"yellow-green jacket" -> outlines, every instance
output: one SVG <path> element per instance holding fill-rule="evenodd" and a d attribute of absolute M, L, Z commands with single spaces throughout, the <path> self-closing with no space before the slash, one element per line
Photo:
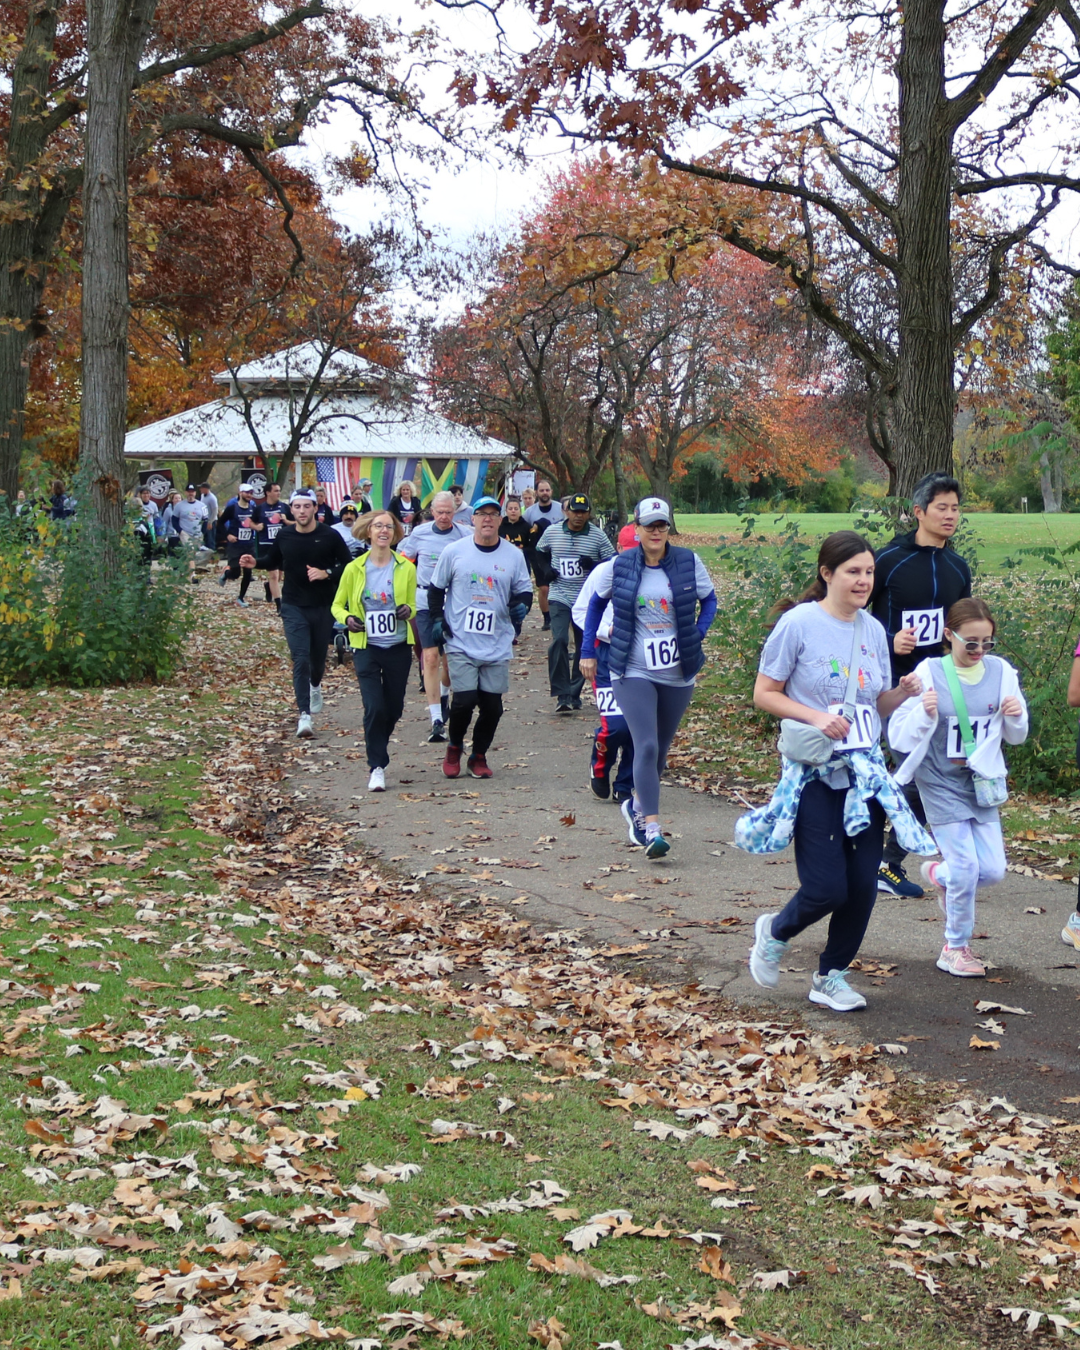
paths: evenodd
<path fill-rule="evenodd" d="M 369 553 L 365 551 L 344 568 L 331 609 L 335 619 L 343 623 L 351 613 L 364 625 L 365 615 L 362 597 L 366 579 L 366 570 Z M 407 604 L 414 615 L 416 603 L 416 569 L 412 562 L 401 554 L 391 551 L 394 564 L 393 587 L 396 606 Z M 365 648 L 367 644 L 366 628 L 360 631 L 348 633 L 350 645 L 355 648 Z"/>

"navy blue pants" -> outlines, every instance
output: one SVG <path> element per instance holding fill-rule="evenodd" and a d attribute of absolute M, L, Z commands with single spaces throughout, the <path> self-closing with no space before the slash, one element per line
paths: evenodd
<path fill-rule="evenodd" d="M 332 639 L 334 619 L 329 606 L 300 606 L 283 603 L 280 612 L 286 639 L 292 657 L 294 692 L 298 710 L 301 714 L 310 712 L 310 685 L 321 686 L 326 663 L 328 645 Z M 245 575 L 250 578 L 250 571 Z"/>
<path fill-rule="evenodd" d="M 608 782 L 615 770 L 614 791 L 620 794 L 631 794 L 633 789 L 634 746 L 626 720 L 621 714 L 601 714 L 600 723 L 594 734 L 590 765 L 590 777 Z M 595 694 L 597 687 L 610 686 L 611 680 L 607 656 L 607 643 L 597 642 L 597 677 L 593 684 Z"/>
<path fill-rule="evenodd" d="M 885 814 L 877 800 L 869 801 L 870 825 L 852 838 L 844 833 L 843 817 L 846 789 L 833 789 L 820 780 L 811 780 L 803 789 L 795 822 L 794 843 L 799 889 L 772 923 L 772 937 L 787 942 L 824 917 L 830 917 L 827 943 L 819 959 L 819 975 L 847 968 L 859 951 L 877 897 L 877 875 L 882 855 Z"/>
<path fill-rule="evenodd" d="M 403 711 L 412 660 L 412 647 L 407 641 L 387 646 L 379 646 L 369 642 L 366 648 L 352 648 L 353 659 L 364 708 L 365 751 L 369 769 L 384 768 L 389 764 L 388 742 Z"/>

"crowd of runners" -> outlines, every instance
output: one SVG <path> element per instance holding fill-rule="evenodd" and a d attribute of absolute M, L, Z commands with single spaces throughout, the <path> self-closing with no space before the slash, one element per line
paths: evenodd
<path fill-rule="evenodd" d="M 278 606 L 291 656 L 299 738 L 314 736 L 327 660 L 335 638 L 351 655 L 362 697 L 369 792 L 386 790 L 392 737 L 414 677 L 430 714 L 429 742 L 443 745 L 442 775 L 493 778 L 487 756 L 499 725 L 522 624 L 536 600 L 548 639 L 547 674 L 555 714 L 582 711 L 587 685 L 598 721 L 587 771 L 590 791 L 619 805 L 629 840 L 655 862 L 672 848 L 661 819 L 661 783 L 670 747 L 693 696 L 718 598 L 698 554 L 674 542 L 671 506 L 659 496 L 644 499 L 614 541 L 595 522 L 585 493 L 558 500 L 543 480 L 532 493 L 464 502 L 461 491 L 437 493 L 424 509 L 410 483 L 402 484 L 386 509 L 373 509 L 364 483 L 335 515 L 321 492 L 297 491 L 285 503 L 273 488 L 259 501 L 248 483 L 208 521 L 226 550 L 221 585 L 239 579 L 242 605 L 256 570 L 266 574 L 266 597 Z M 759 916 L 748 968 L 759 986 L 774 988 L 790 941 L 814 923 L 828 924 L 808 998 L 841 1013 L 866 1006 L 847 978 L 878 898 L 935 896 L 946 921 L 938 968 L 951 976 L 978 977 L 986 970 L 972 949 L 977 890 L 1002 880 L 1006 865 L 999 810 L 1008 796 L 1004 746 L 1026 739 L 1028 710 L 1015 668 L 995 653 L 995 620 L 985 600 L 973 596 L 971 570 L 950 543 L 961 520 L 960 486 L 947 474 L 930 474 L 913 493 L 914 528 L 878 551 L 854 531 L 838 531 L 824 539 L 810 586 L 799 598 L 778 598 L 754 686 L 754 704 L 779 720 L 779 780 L 770 801 L 739 819 L 735 842 L 752 853 L 776 852 L 793 843 L 799 887 L 781 911 Z M 1080 951 L 1080 915 L 1073 910 L 1061 939 Z M 1067 701 L 1080 707 L 1080 646 Z M 920 885 L 905 871 L 908 854 L 920 857 Z M 201 489 L 189 486 L 185 504 L 198 506 Z"/>

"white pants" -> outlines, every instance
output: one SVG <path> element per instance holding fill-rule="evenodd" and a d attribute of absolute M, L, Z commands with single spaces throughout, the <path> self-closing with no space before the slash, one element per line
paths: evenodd
<path fill-rule="evenodd" d="M 945 942 L 951 949 L 969 945 L 974 929 L 976 892 L 979 886 L 999 883 L 1005 875 L 1006 863 L 1001 828 L 999 822 L 985 823 L 969 820 L 931 826 L 944 861 L 937 871 L 937 878 L 945 887 L 946 919 Z"/>

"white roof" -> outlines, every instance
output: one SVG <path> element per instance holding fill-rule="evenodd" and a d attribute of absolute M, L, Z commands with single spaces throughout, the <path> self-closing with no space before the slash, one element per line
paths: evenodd
<path fill-rule="evenodd" d="M 291 347 L 239 366 L 235 372 L 225 370 L 213 376 L 215 383 L 233 386 L 235 381 L 249 387 L 257 387 L 262 384 L 307 384 L 319 370 L 326 348 L 314 341 Z M 355 389 L 369 387 L 393 377 L 393 373 L 357 355 L 339 349 L 333 351 L 322 370 L 321 379 Z"/>
<path fill-rule="evenodd" d="M 510 445 L 453 422 L 414 403 L 391 405 L 372 395 L 344 392 L 324 395 L 301 444 L 300 456 L 327 455 L 363 457 L 454 459 L 504 459 L 515 453 Z M 125 458 L 141 460 L 180 459 L 205 460 L 238 460 L 260 453 L 243 419 L 243 403 L 239 397 L 229 396 L 130 431 L 125 438 Z M 284 453 L 290 438 L 290 400 L 286 395 L 269 394 L 252 401 L 252 417 L 265 454 L 278 457 Z"/>

